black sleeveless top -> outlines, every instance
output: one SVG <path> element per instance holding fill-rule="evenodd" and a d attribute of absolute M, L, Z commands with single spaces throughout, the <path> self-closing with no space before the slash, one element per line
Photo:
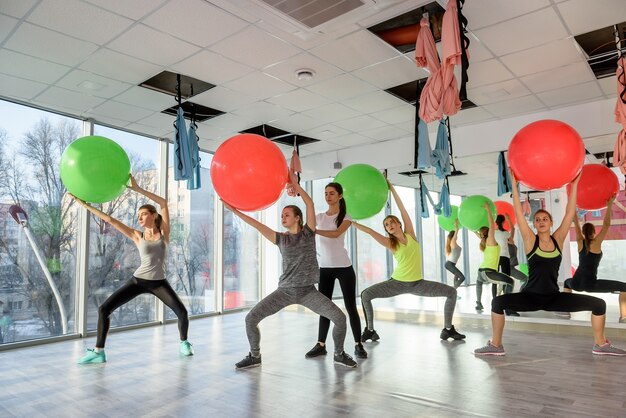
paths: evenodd
<path fill-rule="evenodd" d="M 576 277 L 583 275 L 587 278 L 597 278 L 597 272 L 599 264 L 602 258 L 602 252 L 598 254 L 596 253 L 588 252 L 585 241 L 583 239 L 583 247 L 579 253 L 579 265 L 574 276 Z"/>
<path fill-rule="evenodd" d="M 526 285 L 521 292 L 526 293 L 528 292 L 533 293 L 546 294 L 559 293 L 558 278 L 562 255 L 556 240 L 551 236 L 553 242 L 555 247 L 553 251 L 549 252 L 542 250 L 539 246 L 539 239 L 536 234 L 535 245 L 528 255 L 527 253 L 529 272 L 529 279 Z"/>

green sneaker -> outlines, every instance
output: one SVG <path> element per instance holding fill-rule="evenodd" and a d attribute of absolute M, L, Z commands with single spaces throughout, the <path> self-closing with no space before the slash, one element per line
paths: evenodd
<path fill-rule="evenodd" d="M 189 342 L 185 340 L 180 342 L 180 346 L 179 350 L 181 355 L 186 356 L 190 356 L 194 355 L 193 345 Z"/>
<path fill-rule="evenodd" d="M 84 364 L 105 363 L 106 361 L 106 355 L 104 350 L 96 351 L 93 349 L 87 349 L 87 354 L 83 357 L 78 360 L 78 364 Z"/>

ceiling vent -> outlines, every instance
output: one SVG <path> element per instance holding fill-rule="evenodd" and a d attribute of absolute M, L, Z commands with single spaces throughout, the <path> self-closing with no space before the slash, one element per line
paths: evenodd
<path fill-rule="evenodd" d="M 259 0 L 265 4 L 305 26 L 308 28 L 313 28 L 321 25 L 339 17 L 366 4 L 360 0 L 311 0 L 307 1 L 295 0 Z"/>
<path fill-rule="evenodd" d="M 626 54 L 626 21 L 618 24 L 610 26 L 573 37 L 587 55 L 587 62 L 594 73 L 597 79 L 608 77 L 615 75 L 617 64 L 618 52 L 616 44 L 616 32 L 621 45 L 622 54 Z"/>

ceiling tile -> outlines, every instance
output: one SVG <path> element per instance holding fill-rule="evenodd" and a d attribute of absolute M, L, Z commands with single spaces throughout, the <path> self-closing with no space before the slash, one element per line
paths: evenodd
<path fill-rule="evenodd" d="M 368 137 L 373 139 L 378 142 L 405 137 L 413 135 L 408 133 L 404 130 L 398 128 L 392 125 L 386 125 L 381 127 L 367 130 L 360 131 L 359 135 Z M 337 142 L 336 140 L 333 141 Z"/>
<path fill-rule="evenodd" d="M 0 86 L 2 86 L 2 96 L 20 99 L 23 100 L 30 100 L 36 96 L 49 86 L 45 84 L 37 82 L 14 77 L 8 75 L 0 74 Z"/>
<path fill-rule="evenodd" d="M 129 122 L 136 122 L 145 118 L 153 114 L 153 111 L 110 100 L 92 109 L 90 113 L 96 116 L 104 116 Z M 174 116 L 171 116 L 172 122 L 175 120 Z"/>
<path fill-rule="evenodd" d="M 131 123 L 126 126 L 126 130 L 127 129 L 131 131 L 137 132 L 141 134 L 159 138 L 165 138 L 170 136 L 169 134 L 174 130 L 166 130 L 166 129 L 150 125 L 146 125 L 137 123 Z"/>
<path fill-rule="evenodd" d="M 334 77 L 342 73 L 340 69 L 308 53 L 301 53 L 285 60 L 267 67 L 263 68 L 263 72 L 269 74 L 282 80 L 296 85 L 301 87 L 310 85 L 323 80 Z M 299 80 L 296 76 L 296 70 L 300 69 L 309 69 L 314 71 L 314 77 L 309 80 Z"/>
<path fill-rule="evenodd" d="M 18 24 L 18 20 L 8 16 L 0 15 L 0 45 L 14 28 Z"/>
<path fill-rule="evenodd" d="M 142 24 L 138 24 L 107 45 L 111 49 L 163 66 L 168 66 L 188 57 L 198 51 L 198 47 L 177 39 L 169 35 L 154 30 Z"/>
<path fill-rule="evenodd" d="M 138 124 L 146 125 L 165 130 L 167 132 L 173 132 L 174 130 L 173 124 L 175 119 L 174 116 L 165 114 L 160 112 L 155 112 L 150 115 L 142 119 L 137 121 Z"/>
<path fill-rule="evenodd" d="M 570 103 L 578 103 L 601 97 L 604 94 L 596 82 L 592 81 L 593 82 L 584 83 L 576 86 L 576 88 L 567 87 L 536 94 L 547 106 L 558 106 Z"/>
<path fill-rule="evenodd" d="M 484 105 L 485 110 L 496 116 L 502 117 L 514 115 L 518 115 L 544 110 L 545 106 L 533 95 L 522 97 L 507 101 L 499 102 L 495 104 Z"/>
<path fill-rule="evenodd" d="M 80 70 L 73 70 L 56 83 L 55 86 L 87 94 L 105 98 L 111 98 L 121 93 L 131 87 L 130 84 L 117 81 L 84 71 Z"/>
<path fill-rule="evenodd" d="M 478 105 L 482 105 L 511 99 L 518 97 L 529 95 L 531 92 L 521 83 L 517 79 L 513 79 L 468 90 L 468 96 L 471 101 Z"/>
<path fill-rule="evenodd" d="M 121 81 L 133 84 L 138 84 L 152 77 L 160 72 L 162 67 L 107 49 L 101 48 L 80 65 L 81 69 Z"/>
<path fill-rule="evenodd" d="M 248 26 L 246 22 L 202 0 L 172 0 L 151 15 L 143 19 L 143 23 L 156 29 L 170 34 L 193 44 L 205 47 L 231 35 Z"/>
<path fill-rule="evenodd" d="M 27 21 L 71 36 L 79 39 L 103 45 L 130 27 L 133 21 L 89 4 L 76 0 L 65 0 L 61 1 L 51 1 L 43 2 L 28 16 Z M 93 22 L 99 22 L 95 26 Z"/>
<path fill-rule="evenodd" d="M 488 51 L 484 44 L 477 39 L 471 36 L 467 38 L 469 38 L 470 42 L 468 50 L 469 59 L 470 61 L 470 65 L 476 62 L 485 61 L 493 58 L 494 57 L 492 53 Z"/>
<path fill-rule="evenodd" d="M 113 12 L 122 16 L 125 16 L 133 20 L 137 20 L 151 13 L 168 0 L 134 0 L 130 1 L 126 0 L 83 0 L 89 3 L 93 4 Z"/>
<path fill-rule="evenodd" d="M 267 101 L 278 105 L 296 112 L 300 112 L 318 107 L 330 103 L 328 99 L 304 89 L 300 88 L 266 100 Z"/>
<path fill-rule="evenodd" d="M 177 104 L 176 99 L 172 96 L 142 87 L 132 87 L 130 89 L 115 97 L 115 101 L 154 111 L 161 111 L 174 106 Z"/>
<path fill-rule="evenodd" d="M 105 99 L 69 90 L 56 87 L 52 87 L 36 97 L 36 102 L 54 106 L 62 106 L 66 108 L 74 110 L 75 114 L 79 115 L 86 112 L 104 102 Z"/>
<path fill-rule="evenodd" d="M 216 146 L 217 145 L 226 140 L 236 135 L 238 132 L 226 130 L 215 126 L 208 125 L 202 122 L 198 124 L 197 133 L 201 140 L 208 140 L 212 141 L 217 142 Z"/>
<path fill-rule="evenodd" d="M 554 42 L 530 49 L 501 57 L 501 61 L 517 76 L 522 76 L 563 66 L 563 65 L 584 62 L 584 60 L 573 39 L 567 39 Z"/>
<path fill-rule="evenodd" d="M 226 113 L 219 116 L 203 122 L 208 125 L 218 127 L 227 130 L 238 132 L 248 129 L 255 126 L 254 121 L 247 118 L 230 113 Z"/>
<path fill-rule="evenodd" d="M 535 93 L 556 89 L 561 87 L 577 85 L 583 83 L 595 80 L 595 76 L 586 62 L 579 62 L 581 63 L 570 64 L 562 67 L 522 77 L 519 79 Z"/>
<path fill-rule="evenodd" d="M 71 68 L 50 62 L 38 59 L 30 56 L 17 53 L 3 48 L 0 52 L 0 72 L 5 74 L 40 82 L 51 84 L 67 73 Z"/>
<path fill-rule="evenodd" d="M 290 115 L 294 112 L 273 104 L 264 102 L 258 102 L 246 105 L 232 112 L 232 113 L 253 122 L 255 124 L 253 125 L 268 124 L 274 120 L 276 120 Z"/>
<path fill-rule="evenodd" d="M 616 76 L 611 76 L 613 77 L 608 77 L 598 80 L 599 83 L 604 93 L 610 97 L 616 97 L 618 88 L 617 84 L 617 80 Z"/>
<path fill-rule="evenodd" d="M 622 0 L 595 0 L 591 3 L 585 0 L 570 0 L 557 5 L 558 9 L 566 24 L 569 28 L 573 35 L 577 35 L 626 21 L 626 3 Z"/>
<path fill-rule="evenodd" d="M 262 99 L 272 97 L 296 89 L 294 85 L 285 82 L 260 72 L 254 72 L 233 81 L 224 84 L 224 87 Z"/>
<path fill-rule="evenodd" d="M 376 90 L 374 86 L 359 79 L 349 74 L 344 74 L 337 77 L 314 84 L 306 88 L 311 91 L 336 101 L 341 101 L 367 93 Z"/>
<path fill-rule="evenodd" d="M 349 134 L 340 136 L 332 139 L 332 143 L 339 145 L 343 147 L 350 147 L 372 143 L 376 142 L 376 140 L 370 136 L 354 133 Z"/>
<path fill-rule="evenodd" d="M 196 78 L 200 80 L 208 82 L 215 85 L 225 83 L 248 74 L 255 70 L 245 65 L 238 63 L 220 55 L 206 50 L 202 50 L 196 54 L 170 67 L 175 72 Z"/>
<path fill-rule="evenodd" d="M 487 121 L 496 119 L 495 117 L 481 107 L 476 107 L 474 108 L 464 109 L 459 112 L 455 115 L 450 117 L 450 125 L 453 127 L 461 126 L 481 122 Z"/>
<path fill-rule="evenodd" d="M 39 0 L 4 0 L 0 2 L 0 13 L 21 19 Z"/>
<path fill-rule="evenodd" d="M 300 113 L 296 113 L 286 117 L 280 118 L 273 122 L 272 125 L 278 128 L 294 133 L 299 133 L 310 130 L 325 124 L 326 123 Z"/>
<path fill-rule="evenodd" d="M 406 102 L 384 91 L 375 91 L 343 101 L 343 104 L 361 113 L 369 113 L 378 112 L 396 107 L 403 106 Z"/>
<path fill-rule="evenodd" d="M 210 49 L 233 60 L 237 61 L 258 69 L 277 63 L 301 52 L 301 50 L 280 39 L 254 27 L 249 27 L 211 46 Z"/>
<path fill-rule="evenodd" d="M 474 31 L 474 33 L 488 49 L 498 56 L 507 54 L 547 43 L 551 41 L 566 38 L 568 34 L 556 12 L 551 8 L 546 8 L 486 28 Z M 533 27 L 541 27 L 543 30 L 528 30 Z"/>
<path fill-rule="evenodd" d="M 311 155 L 319 153 L 328 152 L 338 150 L 342 148 L 342 146 L 330 142 L 324 141 L 319 141 L 321 142 L 310 143 L 300 147 L 300 154 L 303 156 Z"/>
<path fill-rule="evenodd" d="M 354 71 L 352 74 L 367 82 L 376 86 L 382 89 L 386 89 L 392 87 L 423 78 L 429 75 L 425 70 L 416 66 L 415 62 L 410 60 L 405 56 L 401 56 Z"/>
<path fill-rule="evenodd" d="M 416 115 L 416 108 L 409 104 L 405 104 L 405 105 L 391 109 L 379 112 L 372 113 L 371 115 L 389 124 L 399 124 L 407 122 L 410 122 L 413 126 L 411 129 L 414 129 L 415 113 Z"/>
<path fill-rule="evenodd" d="M 345 135 L 350 134 L 351 132 L 334 124 L 324 124 L 309 130 L 305 131 L 300 134 L 307 136 L 318 139 L 324 141 L 329 141 L 333 142 L 335 138 Z"/>
<path fill-rule="evenodd" d="M 498 0 L 482 0 L 469 3 L 468 2 L 462 10 L 464 15 L 468 20 L 468 28 L 473 30 L 480 28 L 520 16 L 533 11 L 550 5 L 549 0 L 535 0 L 515 1 L 511 2 Z"/>
<path fill-rule="evenodd" d="M 475 88 L 480 86 L 514 78 L 510 71 L 506 69 L 507 68 L 498 61 L 494 59 L 493 60 L 481 61 L 483 62 L 470 63 L 468 70 L 468 81 L 467 88 Z"/>
<path fill-rule="evenodd" d="M 28 23 L 22 23 L 11 37 L 6 42 L 4 47 L 22 53 L 69 66 L 75 66 L 96 50 L 97 46 L 95 44 L 82 41 L 45 29 L 38 27 Z"/>
<path fill-rule="evenodd" d="M 351 71 L 388 60 L 397 57 L 400 53 L 395 49 L 367 30 L 362 30 L 310 50 L 311 53 L 326 61 L 331 63 L 346 71 Z"/>
<path fill-rule="evenodd" d="M 235 110 L 244 105 L 252 103 L 258 100 L 257 98 L 236 91 L 230 90 L 220 86 L 218 86 L 193 97 L 191 100 L 195 103 L 214 108 L 222 111 L 229 112 Z"/>
<path fill-rule="evenodd" d="M 320 107 L 302 112 L 305 115 L 313 118 L 327 123 L 331 123 L 339 120 L 357 116 L 359 115 L 359 113 L 339 103 L 332 103 Z"/>
<path fill-rule="evenodd" d="M 387 125 L 383 121 L 367 115 L 362 115 L 354 118 L 346 119 L 334 122 L 335 125 L 350 131 L 356 132 L 360 132 L 363 130 L 369 130 L 381 127 Z"/>

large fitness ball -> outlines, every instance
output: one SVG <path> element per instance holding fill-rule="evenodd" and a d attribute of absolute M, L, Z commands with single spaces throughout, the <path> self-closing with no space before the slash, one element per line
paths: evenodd
<path fill-rule="evenodd" d="M 286 160 L 278 146 L 263 136 L 252 134 L 240 134 L 232 137 L 221 144 L 216 151 L 212 160 L 210 171 L 214 189 L 221 199 L 235 208 L 244 211 L 258 211 L 268 207 L 278 200 L 289 178 Z"/>
<path fill-rule="evenodd" d="M 578 183 L 576 204 L 579 209 L 590 210 L 597 210 L 605 208 L 610 197 L 619 193 L 619 180 L 613 171 L 607 167 L 601 164 L 585 164 L 582 169 L 581 177 Z M 571 190 L 571 185 L 568 185 L 567 189 L 568 195 Z"/>
<path fill-rule="evenodd" d="M 451 205 L 451 213 L 449 217 L 446 217 L 442 214 L 437 216 L 437 220 L 440 227 L 445 230 L 449 232 L 455 230 L 455 225 L 458 218 L 458 213 L 459 209 L 458 206 Z"/>
<path fill-rule="evenodd" d="M 581 137 L 571 126 L 556 120 L 541 120 L 532 123 L 521 129 L 511 141 L 508 151 L 508 159 L 509 165 L 518 181 L 535 190 L 548 190 L 557 189 L 572 181 L 580 171 L 584 163 L 585 151 Z"/>
<path fill-rule="evenodd" d="M 489 222 L 488 213 L 484 206 L 487 201 L 490 206 L 495 219 L 496 208 L 493 202 L 487 197 L 480 195 L 472 195 L 463 200 L 459 208 L 458 218 L 460 223 L 466 228 L 471 231 L 478 231 L 482 226 L 489 227 Z"/>
<path fill-rule="evenodd" d="M 60 170 L 60 176 L 65 186 L 70 193 L 82 200 L 94 203 L 103 203 L 113 200 L 124 192 L 130 176 L 130 161 L 124 149 L 114 141 L 100 136 L 85 136 L 74 141 L 65 149 L 61 157 Z"/>
<path fill-rule="evenodd" d="M 497 215 L 504 215 L 502 216 L 508 215 L 511 220 L 513 227 L 516 223 L 516 219 L 513 205 L 507 201 L 494 201 L 495 206 Z M 506 231 L 511 231 L 511 226 L 506 219 L 503 225 Z"/>
<path fill-rule="evenodd" d="M 334 181 L 342 185 L 343 191 L 343 197 L 346 203 L 347 208 L 347 212 L 353 219 L 358 220 L 372 217 L 381 211 L 388 199 L 388 185 L 386 179 L 378 169 L 366 164 L 356 164 L 345 167 L 337 174 Z"/>

